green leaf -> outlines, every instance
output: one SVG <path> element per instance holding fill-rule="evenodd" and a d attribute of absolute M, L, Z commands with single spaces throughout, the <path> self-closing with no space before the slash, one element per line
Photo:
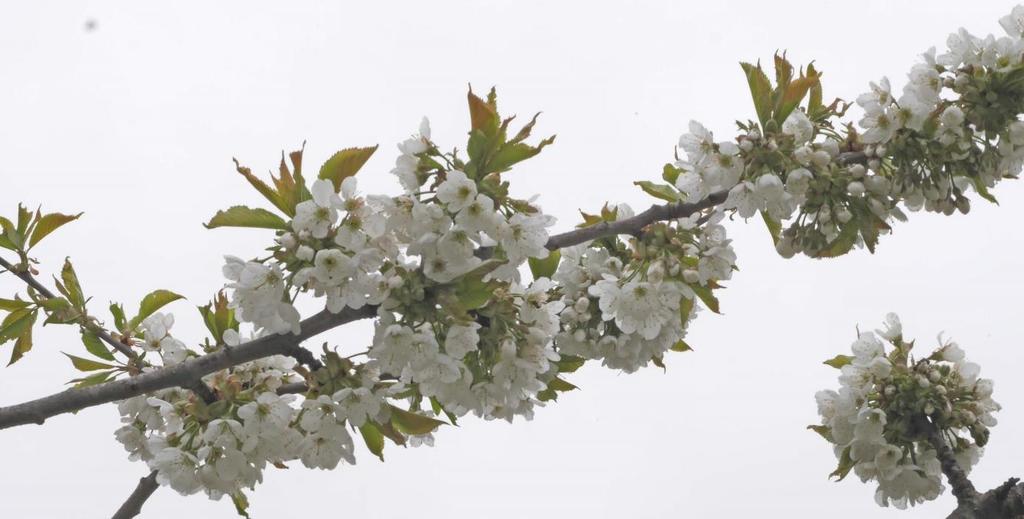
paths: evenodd
<path fill-rule="evenodd" d="M 55 297 L 53 298 L 44 299 L 39 302 L 39 305 L 49 312 L 58 312 L 72 308 L 71 302 L 62 297 Z"/>
<path fill-rule="evenodd" d="M 682 172 L 682 170 L 676 167 L 672 164 L 666 163 L 663 168 L 662 178 L 666 181 L 673 185 L 675 185 L 677 179 Z"/>
<path fill-rule="evenodd" d="M 850 455 L 851 449 L 850 447 L 846 447 L 843 451 L 837 469 L 829 475 L 830 478 L 834 477 L 838 478 L 837 481 L 842 481 L 849 473 L 853 468 L 855 464 Z"/>
<path fill-rule="evenodd" d="M 458 298 L 459 306 L 466 311 L 482 308 L 490 301 L 496 284 L 493 280 L 484 282 L 482 278 L 505 262 L 503 260 L 492 259 L 483 263 L 454 282 L 453 286 Z"/>
<path fill-rule="evenodd" d="M 244 493 L 238 490 L 238 492 L 230 495 L 233 504 L 234 504 L 237 514 L 248 519 L 250 517 L 247 511 L 249 504 L 248 500 Z"/>
<path fill-rule="evenodd" d="M 860 229 L 860 233 L 866 248 L 870 251 L 873 255 L 879 238 L 879 231 L 880 227 L 876 222 L 881 222 L 885 227 L 889 226 L 876 218 L 873 213 L 869 212 L 858 218 Z"/>
<path fill-rule="evenodd" d="M 178 294 L 163 289 L 153 291 L 144 297 L 140 305 L 140 308 L 137 316 L 131 319 L 127 327 L 128 331 L 135 330 L 141 323 L 145 319 L 167 304 L 176 300 L 185 298 Z"/>
<path fill-rule="evenodd" d="M 28 209 L 24 207 L 19 203 L 18 207 L 17 230 L 20 235 L 24 236 L 29 233 L 29 227 L 32 222 L 32 212 Z"/>
<path fill-rule="evenodd" d="M 773 240 L 773 243 L 777 245 L 781 236 L 782 226 L 780 222 L 768 215 L 766 211 L 760 211 L 762 218 L 766 225 Z"/>
<path fill-rule="evenodd" d="M 390 421 L 385 423 L 378 424 L 381 431 L 385 438 L 387 438 L 397 445 L 404 446 L 406 443 L 406 437 L 397 431 Z"/>
<path fill-rule="evenodd" d="M 814 85 L 820 84 L 818 76 L 803 76 L 789 83 L 775 110 L 774 118 L 780 125 L 792 113 Z"/>
<path fill-rule="evenodd" d="M 816 256 L 818 258 L 828 258 L 837 257 L 845 254 L 851 250 L 855 244 L 859 231 L 859 224 L 855 218 L 842 226 L 840 230 L 840 234 L 831 242 L 827 248 L 819 252 Z"/>
<path fill-rule="evenodd" d="M 553 143 L 556 137 L 552 136 L 541 141 L 536 147 L 523 143 L 511 143 L 503 145 L 491 156 L 487 162 L 487 167 L 485 173 L 503 172 L 520 162 L 533 157 L 540 153 L 543 148 Z"/>
<path fill-rule="evenodd" d="M 30 326 L 18 337 L 14 345 L 8 365 L 9 366 L 16 362 L 21 358 L 32 348 L 32 327 Z"/>
<path fill-rule="evenodd" d="M 434 397 L 430 397 L 431 408 L 435 416 L 438 416 L 443 413 L 448 419 L 452 425 L 457 425 L 457 418 L 454 414 L 443 408 L 439 401 Z"/>
<path fill-rule="evenodd" d="M 676 202 L 680 200 L 680 194 L 674 187 L 666 184 L 659 184 L 648 181 L 634 181 L 634 185 L 640 186 L 643 191 L 656 198 L 670 202 Z"/>
<path fill-rule="evenodd" d="M 683 296 L 680 299 L 680 323 L 685 326 L 688 321 L 694 305 L 694 299 Z"/>
<path fill-rule="evenodd" d="M 817 433 L 825 439 L 830 442 L 835 443 L 832 437 L 830 428 L 824 425 L 809 425 L 806 429 L 812 430 Z"/>
<path fill-rule="evenodd" d="M 557 401 L 557 396 L 559 392 L 565 392 L 577 389 L 577 386 L 559 378 L 556 378 L 549 382 L 546 388 L 538 393 L 537 396 L 538 400 L 543 402 L 550 401 Z"/>
<path fill-rule="evenodd" d="M 23 335 L 26 331 L 31 329 L 35 322 L 37 317 L 37 310 L 22 309 L 13 312 L 7 315 L 0 325 L 0 344 L 2 344 L 19 337 Z"/>
<path fill-rule="evenodd" d="M 770 82 L 759 63 L 756 66 L 749 63 L 740 63 L 741 66 L 745 73 L 751 93 L 757 115 L 760 122 L 763 127 L 771 117 L 772 104 L 771 100 L 772 92 L 772 87 Z"/>
<path fill-rule="evenodd" d="M 560 360 L 555 363 L 558 368 L 559 373 L 571 373 L 576 371 L 585 364 L 585 359 L 581 357 L 570 355 L 566 355 L 562 354 Z"/>
<path fill-rule="evenodd" d="M 287 222 L 275 214 L 263 209 L 237 205 L 225 210 L 218 211 L 204 226 L 209 229 L 224 227 L 262 228 L 280 230 L 285 230 L 289 228 Z"/>
<path fill-rule="evenodd" d="M 321 166 L 318 177 L 321 179 L 330 179 L 334 185 L 335 191 L 341 190 L 341 184 L 344 179 L 355 175 L 379 147 L 374 145 L 373 147 L 349 148 L 339 151 L 333 155 Z"/>
<path fill-rule="evenodd" d="M 690 287 L 696 295 L 705 305 L 708 309 L 715 313 L 721 313 L 719 310 L 719 302 L 712 292 L 710 287 L 698 285 L 691 285 Z"/>
<path fill-rule="evenodd" d="M 15 225 L 8 219 L 0 216 L 0 243 L 0 247 L 15 251 L 19 250 L 23 242 L 23 238 L 21 234 L 17 232 Z"/>
<path fill-rule="evenodd" d="M 95 373 L 82 378 L 73 379 L 68 383 L 75 383 L 74 388 L 83 388 L 103 383 L 107 380 L 119 370 L 109 370 Z"/>
<path fill-rule="evenodd" d="M 118 331 L 124 331 L 127 321 L 124 311 L 123 306 L 117 303 L 110 303 L 109 310 L 112 315 L 114 319 L 115 325 Z"/>
<path fill-rule="evenodd" d="M 843 355 L 837 355 L 831 359 L 824 361 L 823 364 L 830 366 L 837 369 L 841 369 L 842 367 L 851 363 L 853 359 L 853 356 Z"/>
<path fill-rule="evenodd" d="M 66 258 L 61 274 L 61 278 L 63 282 L 63 288 L 62 292 L 71 302 L 77 308 L 82 309 L 85 304 L 85 298 L 76 274 L 70 260 Z M 59 290 L 62 287 L 58 286 Z"/>
<path fill-rule="evenodd" d="M 293 206 L 290 201 L 285 199 L 278 191 L 268 185 L 253 174 L 249 168 L 240 165 L 237 159 L 233 159 L 237 170 L 239 174 L 243 175 L 249 183 L 269 201 L 289 217 L 295 216 L 294 204 Z"/>
<path fill-rule="evenodd" d="M 471 88 L 467 95 L 470 113 L 472 130 L 479 130 L 488 136 L 492 136 L 496 134 L 500 123 L 495 101 L 496 97 L 496 93 L 494 88 L 492 88 L 488 97 L 488 101 L 485 101 L 473 93 Z"/>
<path fill-rule="evenodd" d="M 38 219 L 35 227 L 29 239 L 28 244 L 30 249 L 45 237 L 52 232 L 63 225 L 79 218 L 82 213 L 71 215 L 66 215 L 58 213 L 53 213 L 42 216 Z"/>
<path fill-rule="evenodd" d="M 296 167 L 294 175 L 289 169 L 285 159 L 285 155 L 283 151 L 282 152 L 279 168 L 279 177 L 271 177 L 282 199 L 293 209 L 301 202 L 312 198 L 301 174 L 301 156 L 303 152 L 305 143 L 303 143 L 303 150 L 295 151 L 290 154 L 292 160 Z"/>
<path fill-rule="evenodd" d="M 546 388 L 538 392 L 536 396 L 540 402 L 557 401 L 557 392 L 550 388 Z"/>
<path fill-rule="evenodd" d="M 239 324 L 234 315 L 234 310 L 228 307 L 228 301 L 224 292 L 220 290 L 211 302 L 206 305 L 197 307 L 203 317 L 204 323 L 214 339 L 215 343 L 219 344 L 223 342 L 223 334 L 229 329 L 237 331 L 239 328 Z"/>
<path fill-rule="evenodd" d="M 31 302 L 21 300 L 16 298 L 14 299 L 6 299 L 0 298 L 0 311 L 8 311 L 8 312 L 22 309 L 27 307 L 31 305 Z"/>
<path fill-rule="evenodd" d="M 114 362 L 115 358 L 99 337 L 94 333 L 84 329 L 81 333 L 81 339 L 88 352 L 102 359 Z"/>
<path fill-rule="evenodd" d="M 676 352 L 683 352 L 692 351 L 692 349 L 684 340 L 680 340 L 674 344 L 670 349 Z"/>
<path fill-rule="evenodd" d="M 70 359 L 75 368 L 81 371 L 92 371 L 104 369 L 116 369 L 117 366 L 88 359 L 79 357 L 61 352 Z"/>
<path fill-rule="evenodd" d="M 379 427 L 374 422 L 366 421 L 359 429 L 361 434 L 368 449 L 382 461 L 384 461 L 383 455 L 384 443 L 384 437 Z"/>
<path fill-rule="evenodd" d="M 391 424 L 400 432 L 411 435 L 420 435 L 430 433 L 442 425 L 447 425 L 446 422 L 405 410 L 389 405 L 391 412 Z"/>
<path fill-rule="evenodd" d="M 578 389 L 578 387 L 562 379 L 556 377 L 548 383 L 548 388 L 552 389 L 559 392 L 565 392 Z"/>
<path fill-rule="evenodd" d="M 792 80 L 794 69 L 792 65 L 786 58 L 784 52 L 781 56 L 777 53 L 773 56 L 776 74 L 776 85 L 779 90 L 785 90 Z"/>
<path fill-rule="evenodd" d="M 551 278 L 556 271 L 561 257 L 559 250 L 549 251 L 548 257 L 542 259 L 530 257 L 528 260 L 529 266 L 535 280 L 544 277 Z"/>
<path fill-rule="evenodd" d="M 820 79 L 812 85 L 809 90 L 808 111 L 808 116 L 813 119 L 824 114 L 825 110 L 823 103 L 823 96 L 821 83 L 820 81 L 821 73 L 816 71 L 812 63 L 807 65 L 807 77 L 814 76 Z"/>
<path fill-rule="evenodd" d="M 974 177 L 970 179 L 977 193 L 985 200 L 998 205 L 997 199 L 990 193 L 988 189 L 982 181 L 980 177 Z"/>
<path fill-rule="evenodd" d="M 659 354 L 652 357 L 652 363 L 656 366 L 666 371 L 666 367 L 663 361 L 663 356 Z"/>

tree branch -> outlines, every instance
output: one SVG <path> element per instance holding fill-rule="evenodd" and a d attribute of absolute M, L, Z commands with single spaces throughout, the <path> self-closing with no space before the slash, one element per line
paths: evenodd
<path fill-rule="evenodd" d="M 655 205 L 635 216 L 625 219 L 612 222 L 606 221 L 550 237 L 545 247 L 550 250 L 554 250 L 575 245 L 606 236 L 627 234 L 632 235 L 639 235 L 643 228 L 657 221 L 664 221 L 687 217 L 702 210 L 710 208 L 723 203 L 728 195 L 728 191 L 719 191 L 694 204 L 687 204 L 678 202 L 659 205 Z"/>
<path fill-rule="evenodd" d="M 641 213 L 629 218 L 612 222 L 603 222 L 564 233 L 551 236 L 546 244 L 547 249 L 554 250 L 575 245 L 606 236 L 627 234 L 636 236 L 640 234 L 643 228 L 658 221 L 665 221 L 688 217 L 696 213 L 724 203 L 728 196 L 728 189 L 710 194 L 707 198 L 695 203 L 690 204 L 678 202 L 652 206 Z M 840 154 L 837 159 L 838 163 L 844 165 L 867 162 L 864 152 L 846 152 Z"/>
<path fill-rule="evenodd" d="M 186 387 L 206 375 L 242 363 L 278 354 L 284 354 L 306 339 L 343 324 L 375 315 L 376 308 L 368 306 L 358 310 L 347 309 L 337 314 L 322 311 L 302 321 L 300 335 L 275 335 L 259 338 L 237 346 L 227 347 L 213 353 L 186 360 L 179 364 L 162 368 L 136 376 L 83 388 L 74 388 L 35 400 L 7 407 L 0 408 L 0 429 L 32 423 L 41 424 L 50 417 L 171 387 Z"/>
<path fill-rule="evenodd" d="M 48 299 L 52 299 L 56 297 L 49 289 L 40 283 L 27 271 L 16 270 L 13 265 L 0 257 L 0 265 L 21 279 L 28 285 Z M 97 326 L 90 328 L 101 340 L 126 356 L 130 362 L 138 362 L 139 358 L 136 352 L 132 350 L 129 345 L 115 339 L 104 329 Z M 207 403 L 214 402 L 216 398 L 212 391 L 202 381 L 198 380 L 184 387 L 186 387 L 195 393 Z"/>
<path fill-rule="evenodd" d="M 249 342 L 185 361 L 177 365 L 162 368 L 127 379 L 118 380 L 80 389 L 71 389 L 32 401 L 0 408 L 0 429 L 32 423 L 41 424 L 49 417 L 123 399 L 169 387 L 189 387 L 203 376 L 234 365 L 278 354 L 293 356 L 301 362 L 319 364 L 314 355 L 300 346 L 303 341 L 326 330 L 354 321 L 375 316 L 377 306 L 365 306 L 358 310 L 346 309 L 336 315 L 323 311 L 302 321 L 300 334 L 267 336 Z M 648 225 L 655 222 L 683 218 L 724 203 L 728 195 L 728 191 L 719 191 L 694 204 L 674 203 L 655 205 L 633 217 L 613 222 L 606 222 L 551 236 L 545 246 L 551 250 L 572 246 L 602 237 L 622 234 L 637 235 Z M 866 159 L 863 152 L 844 152 L 836 160 L 841 164 L 863 163 Z M 28 274 L 28 279 L 15 272 L 38 290 L 41 286 Z M 302 391 L 296 386 L 287 388 L 294 391 Z"/>
<path fill-rule="evenodd" d="M 32 274 L 26 270 L 16 269 L 11 263 L 0 257 L 0 265 L 13 274 L 24 281 L 28 285 L 34 289 L 45 298 L 50 299 L 58 297 L 47 288 L 36 280 Z M 130 347 L 114 339 L 109 333 L 102 329 L 95 330 L 100 339 L 123 354 L 131 360 L 136 360 L 138 356 Z"/>
<path fill-rule="evenodd" d="M 975 506 L 960 505 L 946 519 L 1024 519 L 1024 484 L 1020 484 L 1019 479 L 1014 477 L 1009 479 L 999 486 L 980 495 Z"/>
<path fill-rule="evenodd" d="M 146 501 L 155 491 L 159 486 L 156 480 L 157 471 L 152 471 L 148 476 L 141 478 L 136 488 L 118 510 L 113 514 L 112 519 L 129 519 L 135 517 L 141 512 L 141 508 Z"/>
<path fill-rule="evenodd" d="M 958 502 L 958 510 L 963 509 L 975 510 L 977 506 L 979 494 L 963 469 L 956 460 L 953 451 L 943 437 L 941 431 L 932 424 L 928 424 L 928 441 L 936 451 L 943 472 L 949 481 L 952 491 Z"/>

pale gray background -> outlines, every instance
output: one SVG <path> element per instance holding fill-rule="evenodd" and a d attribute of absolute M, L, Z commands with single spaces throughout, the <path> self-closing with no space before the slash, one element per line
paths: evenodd
<path fill-rule="evenodd" d="M 795 63 L 814 60 L 824 74 L 825 96 L 851 99 L 884 74 L 899 87 L 915 56 L 962 25 L 979 34 L 995 32 L 1012 2 L 920 1 L 916 2 L 362 2 L 358 3 L 172 2 L 25 2 L 7 4 L 0 19 L 0 210 L 10 216 L 18 201 L 86 215 L 37 250 L 48 275 L 70 254 L 98 314 L 112 298 L 133 306 L 151 288 L 173 288 L 200 305 L 221 285 L 221 254 L 256 255 L 270 237 L 262 231 L 205 230 L 199 225 L 219 207 L 262 201 L 233 171 L 232 155 L 262 173 L 274 167 L 280 152 L 308 140 L 307 161 L 312 169 L 341 147 L 381 143 L 381 149 L 359 176 L 363 191 L 394 193 L 394 144 L 416 130 L 421 115 L 430 115 L 437 142 L 461 147 L 468 121 L 464 98 L 468 81 L 480 90 L 498 84 L 503 113 L 544 112 L 538 132 L 558 132 L 556 144 L 509 176 L 518 194 L 540 193 L 544 209 L 560 218 L 559 231 L 577 223 L 577 208 L 594 210 L 606 200 L 651 203 L 630 182 L 658 177 L 688 119 L 702 120 L 721 139 L 732 137 L 734 120 L 754 117 L 738 60 L 769 60 L 774 49 L 788 49 Z M 874 329 L 887 311 L 899 311 L 922 348 L 931 347 L 939 330 L 953 335 L 996 382 L 996 398 L 1006 406 L 975 479 L 985 489 L 1012 475 L 1024 475 L 1024 397 L 1021 312 L 1024 189 L 1008 181 L 996 191 L 1002 206 L 977 203 L 969 216 L 914 215 L 871 256 L 864 250 L 833 261 L 781 260 L 759 220 L 730 225 L 742 269 L 721 296 L 725 316 L 702 315 L 688 339 L 697 352 L 669 356 L 667 374 L 655 368 L 628 377 L 593 366 L 570 378 L 581 387 L 526 424 L 485 423 L 467 418 L 461 427 L 444 429 L 434 449 L 388 449 L 384 465 L 360 448 L 360 465 L 334 471 L 270 470 L 251 499 L 254 518 L 350 515 L 354 517 L 944 517 L 954 503 L 949 495 L 908 513 L 876 507 L 872 488 L 854 479 L 836 484 L 825 479 L 836 463 L 827 444 L 803 427 L 817 420 L 812 393 L 836 385 L 834 371 L 820 362 L 849 347 L 856 325 Z M 148 469 L 130 461 L 113 438 L 118 413 L 109 405 L 0 433 L 0 517 L 108 517 Z M 82 350 L 74 332 L 47 328 L 26 360 L 0 371 L 0 403 L 9 404 L 54 392 L 76 373 L 58 352 Z M 233 517 L 232 505 L 160 489 L 145 507 L 145 518 Z M 176 303 L 179 336 L 199 338 L 204 331 L 190 304 Z M 365 322 L 330 335 L 352 349 L 366 344 L 369 328 Z M 22 287 L 5 277 L 0 282 L 4 297 Z"/>

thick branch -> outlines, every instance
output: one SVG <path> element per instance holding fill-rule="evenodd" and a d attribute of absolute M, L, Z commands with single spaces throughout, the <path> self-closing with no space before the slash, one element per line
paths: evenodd
<path fill-rule="evenodd" d="M 1011 478 L 999 486 L 979 496 L 975 505 L 961 505 L 949 515 L 946 519 L 1024 519 L 1024 484 L 1020 483 L 1018 478 Z"/>
<path fill-rule="evenodd" d="M 141 478 L 136 488 L 112 517 L 112 519 L 129 519 L 137 516 L 141 511 L 143 505 L 159 486 L 156 480 L 157 472 L 153 471 L 148 476 Z"/>
<path fill-rule="evenodd" d="M 322 311 L 303 321 L 300 335 L 275 335 L 263 337 L 237 346 L 224 348 L 216 352 L 187 360 L 181 363 L 131 377 L 84 388 L 75 388 L 21 404 L 0 408 L 0 429 L 32 423 L 41 424 L 50 417 L 171 387 L 187 387 L 204 376 L 235 365 L 278 354 L 286 354 L 306 339 L 343 324 L 375 315 L 376 307 L 365 307 L 359 310 L 347 309 L 337 314 Z"/>
<path fill-rule="evenodd" d="M 961 508 L 966 506 L 972 508 L 976 507 L 979 494 L 963 469 L 956 461 L 953 451 L 943 437 L 941 432 L 935 426 L 930 426 L 928 441 L 936 451 L 943 472 L 947 477 L 953 493 Z"/>

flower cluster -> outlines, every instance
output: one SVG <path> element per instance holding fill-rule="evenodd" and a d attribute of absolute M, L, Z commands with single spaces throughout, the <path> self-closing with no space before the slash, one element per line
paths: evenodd
<path fill-rule="evenodd" d="M 210 375 L 203 381 L 213 387 L 219 398 L 216 402 L 205 402 L 183 389 L 168 389 L 122 401 L 118 406 L 124 425 L 114 433 L 134 460 L 144 460 L 158 475 L 158 481 L 185 495 L 202 491 L 215 500 L 227 495 L 238 501 L 244 488 L 254 488 L 268 465 L 281 465 L 293 459 L 310 468 L 332 469 L 342 462 L 355 463 L 353 440 L 346 427 L 361 428 L 369 421 L 388 423 L 391 415 L 386 399 L 389 394 L 386 387 L 367 387 L 358 384 L 329 393 L 311 392 L 299 403 L 295 394 L 279 394 L 284 386 L 302 381 L 296 374 L 294 358 L 273 356 Z"/>
<path fill-rule="evenodd" d="M 228 494 L 244 509 L 242 490 L 260 482 L 264 469 L 298 459 L 307 467 L 325 469 L 355 461 L 353 434 L 356 430 L 372 453 L 381 457 L 385 438 L 399 445 L 432 444 L 436 427 L 470 414 L 487 419 L 532 418 L 535 408 L 576 387 L 563 378 L 591 359 L 624 373 L 663 363 L 667 351 L 689 351 L 684 336 L 701 306 L 717 313 L 716 292 L 736 268 L 736 257 L 722 220 L 761 214 L 784 257 L 800 252 L 816 257 L 842 255 L 860 242 L 872 250 L 891 220 L 905 218 L 901 209 L 966 213 L 969 188 L 985 197 L 996 180 L 1017 175 L 1024 160 L 1024 64 L 1020 63 L 1024 7 L 1002 22 L 1010 37 L 980 40 L 963 32 L 950 39 L 950 54 L 927 53 L 898 100 L 885 79 L 856 100 L 864 112 L 860 131 L 835 123 L 848 107 L 822 103 L 818 72 L 810 66 L 797 77 L 785 58 L 776 57 L 777 85 L 773 88 L 761 68 L 744 64 L 760 122 L 740 123 L 741 136 L 724 142 L 696 122 L 679 142 L 686 156 L 664 167 L 665 184 L 636 182 L 646 193 L 670 203 L 637 216 L 627 205 L 607 206 L 597 215 L 584 214 L 583 228 L 641 221 L 626 239 L 612 234 L 555 251 L 547 229 L 555 222 L 533 202 L 512 197 L 504 174 L 554 141 L 526 144 L 537 117 L 514 133 L 498 114 L 494 90 L 484 99 L 468 94 L 472 127 L 464 153 L 440 151 L 425 118 L 417 133 L 401 143 L 393 172 L 402 188 L 402 195 L 360 195 L 354 175 L 377 148 L 349 148 L 331 156 L 308 187 L 302 175 L 302 151 L 294 152 L 270 186 L 239 165 L 238 171 L 286 217 L 240 205 L 219 213 L 208 225 L 273 228 L 277 236 L 268 256 L 251 260 L 228 256 L 223 270 L 230 295 L 200 309 L 214 340 L 203 345 L 207 353 L 239 344 L 239 320 L 260 336 L 300 332 L 299 297 L 319 298 L 330 313 L 370 308 L 375 312 L 374 336 L 364 350 L 342 356 L 325 345 L 321 363 L 274 356 L 206 376 L 214 398 L 208 401 L 186 390 L 167 390 L 121 402 L 123 426 L 116 434 L 134 459 L 146 460 L 163 482 L 183 493 L 205 492 L 214 499 Z M 902 507 L 936 497 L 941 490 L 940 448 L 948 445 L 968 468 L 984 446 L 992 420 L 991 382 L 977 379 L 977 371 L 951 343 L 925 359 L 912 360 L 895 316 L 886 331 L 859 336 L 853 354 L 829 361 L 842 370 L 840 391 L 818 393 L 823 424 L 814 428 L 835 445 L 841 478 L 851 471 L 879 483 L 878 502 Z M 171 316 L 154 313 L 128 334 L 173 365 L 192 353 L 169 333 Z"/>
<path fill-rule="evenodd" d="M 833 444 L 840 465 L 832 475 L 842 479 L 852 470 L 865 482 L 875 480 L 878 485 L 875 497 L 879 505 L 905 508 L 938 497 L 943 490 L 939 450 L 949 450 L 965 473 L 977 462 L 988 439 L 989 429 L 997 423 L 992 414 L 1000 408 L 992 399 L 993 385 L 991 380 L 978 378 L 979 366 L 966 360 L 964 353 L 955 342 L 946 342 L 927 357 L 915 360 L 910 354 L 914 342 L 903 340 L 901 320 L 894 314 L 888 314 L 884 330 L 861 333 L 852 346 L 852 355 L 840 355 L 825 363 L 841 370 L 839 391 L 825 390 L 815 394 L 822 425 L 811 427 Z"/>
<path fill-rule="evenodd" d="M 715 212 L 710 220 L 697 227 L 695 217 L 668 224 L 655 224 L 639 239 L 635 239 L 627 246 L 620 243 L 590 243 L 566 249 L 554 279 L 562 286 L 561 330 L 554 340 L 561 353 L 575 355 L 587 359 L 600 359 L 606 367 L 632 372 L 651 363 L 661 364 L 663 355 L 672 348 L 684 352 L 688 347 L 683 340 L 687 323 L 696 315 L 695 299 L 703 299 L 714 310 L 718 303 L 711 294 L 718 281 L 730 279 L 736 258 L 725 230 L 718 222 L 723 214 Z M 628 218 L 634 214 L 628 206 L 619 205 L 614 212 L 614 219 Z"/>
<path fill-rule="evenodd" d="M 823 105 L 817 71 L 811 66 L 796 79 L 791 66 L 783 57 L 775 57 L 779 83 L 773 90 L 759 66 L 745 65 L 761 123 L 740 123 L 741 134 L 733 141 L 715 142 L 712 133 L 695 121 L 679 143 L 686 155 L 667 170 L 666 178 L 680 191 L 682 200 L 694 204 L 717 192 L 729 192 L 724 205 L 746 219 L 760 212 L 768 222 L 781 255 L 788 257 L 800 252 L 817 258 L 841 255 L 859 243 L 873 250 L 880 235 L 890 231 L 892 221 L 907 219 L 902 209 L 949 213 L 970 211 L 969 190 L 991 201 L 989 190 L 1002 178 L 1017 178 L 1024 163 L 1024 124 L 1018 117 L 1024 110 L 1024 48 L 1020 28 L 1024 13 L 1019 7 L 1000 21 L 1008 36 L 979 38 L 962 29 L 948 38 L 948 52 L 937 56 L 934 47 L 923 54 L 923 61 L 913 66 L 901 93 L 895 95 L 887 78 L 870 83 L 870 90 L 855 99 L 863 113 L 858 131 L 851 126 L 845 132 L 837 122 L 850 105 Z M 808 99 L 806 106 L 768 106 L 772 95 Z M 782 221 L 790 221 L 788 228 L 781 232 Z"/>

